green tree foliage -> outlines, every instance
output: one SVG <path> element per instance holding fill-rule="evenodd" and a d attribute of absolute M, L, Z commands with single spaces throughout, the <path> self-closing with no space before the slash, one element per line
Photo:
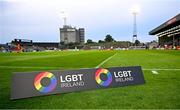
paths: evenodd
<path fill-rule="evenodd" d="M 99 40 L 98 43 L 104 43 L 104 41 L 103 40 Z"/>
<path fill-rule="evenodd" d="M 106 42 L 111 42 L 115 41 L 109 33 L 108 36 L 107 34 L 104 40 Z"/>
<path fill-rule="evenodd" d="M 140 41 L 139 40 L 135 40 L 135 45 L 138 46 L 140 45 Z"/>
<path fill-rule="evenodd" d="M 88 39 L 87 42 L 87 44 L 92 44 L 94 42 L 90 39 Z"/>

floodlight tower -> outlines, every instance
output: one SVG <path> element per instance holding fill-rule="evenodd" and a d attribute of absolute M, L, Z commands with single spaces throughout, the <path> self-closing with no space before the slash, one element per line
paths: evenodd
<path fill-rule="evenodd" d="M 68 25 L 67 24 L 67 19 L 68 15 L 67 12 L 63 11 L 61 12 L 61 16 L 64 21 L 64 26 Z"/>
<path fill-rule="evenodd" d="M 132 41 L 134 44 L 137 39 L 137 23 L 136 21 L 137 17 L 136 19 L 138 12 L 139 14 L 139 6 L 138 5 L 134 5 L 132 8 L 133 20 L 133 37 Z"/>
<path fill-rule="evenodd" d="M 68 13 L 64 11 L 63 11 L 60 13 L 63 20 L 64 21 L 63 28 L 62 28 L 64 32 L 64 38 L 61 38 L 61 34 L 60 36 L 60 39 L 65 39 L 64 40 L 65 44 L 66 43 L 68 42 L 68 38 L 67 25 L 67 21 Z"/>

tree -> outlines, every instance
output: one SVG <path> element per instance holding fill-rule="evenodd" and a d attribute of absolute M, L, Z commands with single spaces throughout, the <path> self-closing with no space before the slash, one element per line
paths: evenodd
<path fill-rule="evenodd" d="M 65 44 L 62 40 L 60 43 L 60 45 L 64 45 Z"/>
<path fill-rule="evenodd" d="M 109 33 L 107 36 L 106 34 L 106 38 L 103 40 L 106 42 L 111 42 L 115 41 Z"/>
<path fill-rule="evenodd" d="M 69 49 L 73 49 L 79 45 L 79 43 L 75 42 L 71 42 L 67 44 L 67 46 Z"/>
<path fill-rule="evenodd" d="M 139 40 L 135 40 L 135 44 L 134 42 L 135 46 L 139 46 L 140 45 L 140 41 Z"/>
<path fill-rule="evenodd" d="M 94 42 L 90 39 L 88 39 L 87 42 L 87 44 L 90 44 Z"/>
<path fill-rule="evenodd" d="M 104 41 L 103 40 L 99 40 L 98 43 L 104 43 Z"/>

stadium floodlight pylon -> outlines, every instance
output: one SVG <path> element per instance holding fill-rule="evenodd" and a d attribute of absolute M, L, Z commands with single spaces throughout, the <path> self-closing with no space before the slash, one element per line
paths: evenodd
<path fill-rule="evenodd" d="M 67 24 L 67 20 L 68 14 L 66 11 L 62 11 L 61 14 L 62 19 L 63 17 L 64 22 L 64 26 L 68 25 Z"/>
<path fill-rule="evenodd" d="M 137 17 L 136 17 L 140 10 L 139 5 L 135 5 L 132 7 L 132 11 L 131 9 L 133 16 L 133 37 L 132 41 L 134 44 L 137 39 L 137 22 L 136 21 Z"/>

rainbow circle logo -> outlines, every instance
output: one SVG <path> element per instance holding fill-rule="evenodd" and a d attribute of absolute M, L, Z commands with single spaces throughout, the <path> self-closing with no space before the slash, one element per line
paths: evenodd
<path fill-rule="evenodd" d="M 112 76 L 110 72 L 106 69 L 103 69 L 101 68 L 97 70 L 95 74 L 95 78 L 97 83 L 102 86 L 106 86 L 105 87 L 110 85 L 112 81 Z M 106 74 L 107 76 L 107 80 L 105 81 L 101 80 L 100 77 L 101 74 Z"/>
<path fill-rule="evenodd" d="M 43 72 L 39 73 L 35 78 L 34 81 L 34 85 L 37 90 L 43 93 L 47 93 L 53 91 L 55 88 L 57 84 L 57 80 L 54 74 L 53 74 L 49 72 Z M 47 86 L 46 87 L 42 86 L 41 81 L 44 77 L 45 79 L 45 77 L 50 79 L 50 84 Z"/>

